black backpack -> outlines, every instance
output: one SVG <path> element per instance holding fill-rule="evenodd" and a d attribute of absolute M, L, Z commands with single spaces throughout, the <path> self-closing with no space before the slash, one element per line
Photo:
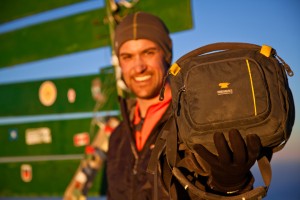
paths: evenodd
<path fill-rule="evenodd" d="M 213 133 L 218 132 L 224 132 L 226 139 L 229 130 L 233 128 L 238 129 L 243 137 L 249 134 L 255 133 L 260 137 L 263 147 L 267 148 L 274 152 L 278 151 L 283 148 L 290 136 L 295 118 L 295 112 L 292 94 L 288 84 L 286 73 L 291 77 L 293 73 L 289 66 L 277 55 L 275 49 L 265 45 L 261 46 L 245 43 L 216 43 L 201 47 L 190 52 L 178 59 L 170 68 L 168 72 L 172 93 L 172 115 L 161 132 L 161 136 L 157 141 L 149 162 L 148 173 L 157 174 L 157 167 L 164 154 L 173 177 L 176 177 L 182 186 L 194 195 L 202 199 L 227 199 L 227 197 L 207 193 L 200 190 L 186 178 L 178 166 L 179 160 L 178 153 L 180 149 L 186 149 L 191 151 L 194 144 L 202 144 L 212 153 L 217 154 L 213 140 Z M 264 156 L 257 161 L 266 186 L 258 187 L 244 194 L 229 198 L 231 199 L 255 199 L 264 197 L 271 181 L 271 166 L 268 157 Z M 163 89 L 160 98 L 163 98 Z"/>

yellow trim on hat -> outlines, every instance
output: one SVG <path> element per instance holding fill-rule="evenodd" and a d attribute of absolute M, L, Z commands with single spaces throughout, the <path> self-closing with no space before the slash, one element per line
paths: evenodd
<path fill-rule="evenodd" d="M 134 14 L 133 21 L 133 38 L 134 40 L 137 39 L 137 15 L 140 13 L 138 12 Z"/>

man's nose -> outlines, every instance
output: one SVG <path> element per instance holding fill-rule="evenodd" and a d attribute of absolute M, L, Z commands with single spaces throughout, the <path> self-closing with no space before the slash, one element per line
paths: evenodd
<path fill-rule="evenodd" d="M 136 56 L 135 62 L 135 66 L 134 68 L 137 73 L 141 73 L 145 71 L 147 68 L 146 62 L 139 56 L 137 58 Z"/>

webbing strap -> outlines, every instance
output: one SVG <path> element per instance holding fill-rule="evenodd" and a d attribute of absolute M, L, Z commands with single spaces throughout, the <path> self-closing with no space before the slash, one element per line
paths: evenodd
<path fill-rule="evenodd" d="M 153 198 L 154 200 L 158 200 L 158 166 L 159 158 L 165 148 L 166 143 L 164 137 L 167 135 L 168 131 L 166 130 L 164 130 L 161 137 L 158 138 L 155 144 L 155 147 L 152 152 L 151 155 L 148 165 L 147 170 L 147 172 L 154 175 L 154 183 L 153 194 Z"/>
<path fill-rule="evenodd" d="M 153 150 L 151 154 L 151 157 L 150 157 L 147 169 L 147 172 L 151 174 L 155 174 L 155 173 L 159 159 L 160 156 L 165 148 L 166 143 L 164 142 L 166 141 L 160 138 L 156 141 L 155 146 L 155 148 Z"/>
<path fill-rule="evenodd" d="M 153 198 L 154 200 L 158 200 L 158 176 L 157 171 L 158 171 L 156 166 L 154 173 L 154 185 L 153 194 Z"/>
<path fill-rule="evenodd" d="M 185 156 L 177 163 L 176 167 L 180 168 L 182 167 L 187 169 L 188 171 L 197 173 L 199 175 L 204 176 L 208 176 L 208 172 L 198 163 L 194 155 L 191 151 L 185 150 L 187 151 Z"/>
<path fill-rule="evenodd" d="M 271 182 L 272 176 L 272 172 L 270 163 L 266 156 L 264 156 L 257 161 L 258 162 L 258 166 L 260 170 L 260 172 L 262 176 L 264 183 L 267 189 L 269 188 Z"/>
<path fill-rule="evenodd" d="M 151 174 L 155 174 L 158 162 L 160 157 L 162 153 L 165 149 L 166 145 L 166 138 L 168 137 L 169 131 L 169 124 L 170 119 L 169 119 L 164 126 L 164 127 L 161 132 L 159 137 L 158 138 L 155 143 L 155 147 L 152 152 L 151 154 L 147 168 L 147 172 Z"/>
<path fill-rule="evenodd" d="M 169 126 L 169 137 L 166 138 L 166 154 L 167 160 L 170 165 L 170 167 L 172 167 L 176 165 L 177 158 L 178 140 L 178 134 L 176 125 L 175 120 L 171 118 Z"/>
<path fill-rule="evenodd" d="M 148 166 L 146 171 L 149 173 L 154 175 L 154 179 L 153 198 L 154 200 L 158 200 L 158 163 L 162 154 L 166 147 L 166 138 L 168 138 L 168 136 L 171 124 L 170 126 L 170 124 L 172 120 L 172 117 L 170 117 L 167 121 L 162 130 L 162 131 L 159 136 L 155 143 L 155 147 L 152 152 L 149 161 Z"/>

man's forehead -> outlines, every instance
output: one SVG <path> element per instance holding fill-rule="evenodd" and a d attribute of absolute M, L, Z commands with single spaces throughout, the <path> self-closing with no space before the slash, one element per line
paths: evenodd
<path fill-rule="evenodd" d="M 147 39 L 138 39 L 136 40 L 129 40 L 123 43 L 120 48 L 119 54 L 134 52 L 141 51 L 145 51 L 149 49 L 160 49 L 159 45 L 152 41 Z"/>

